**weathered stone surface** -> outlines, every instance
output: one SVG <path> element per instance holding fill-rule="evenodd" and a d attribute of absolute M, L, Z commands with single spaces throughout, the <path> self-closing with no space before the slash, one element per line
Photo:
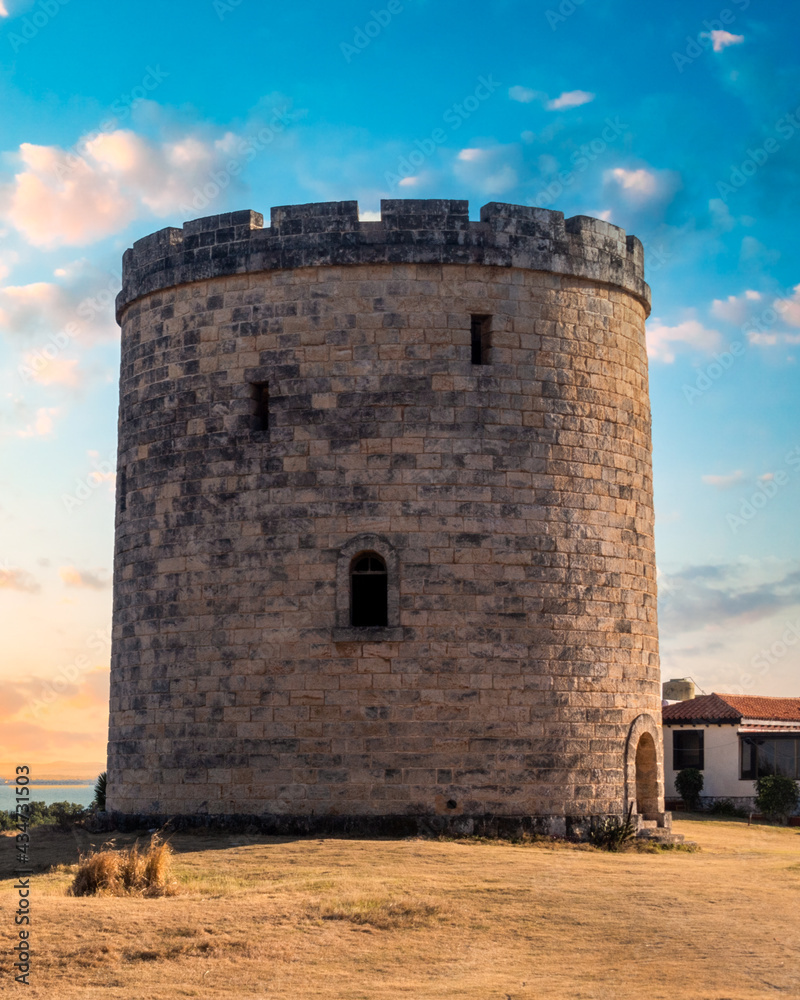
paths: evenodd
<path fill-rule="evenodd" d="M 561 211 L 490 202 L 480 210 L 480 222 L 469 222 L 467 201 L 427 200 L 382 200 L 381 222 L 359 222 L 356 201 L 273 207 L 270 228 L 263 229 L 263 215 L 250 210 L 223 214 L 187 222 L 182 229 L 168 228 L 141 239 L 123 256 L 123 288 L 117 300 L 118 320 L 127 305 L 146 294 L 164 288 L 228 275 L 311 266 L 382 263 L 480 263 L 494 266 L 528 268 L 581 277 L 623 288 L 640 300 L 649 313 L 650 291 L 643 278 L 643 251 L 640 241 L 612 224 L 582 215 L 565 220 Z"/>
<path fill-rule="evenodd" d="M 592 816 L 621 813 L 635 797 L 638 738 L 657 739 L 660 707 L 649 414 L 644 326 L 649 300 L 639 242 L 605 222 L 522 206 L 490 205 L 470 224 L 465 201 L 384 202 L 381 223 L 359 223 L 355 202 L 274 208 L 269 231 L 251 211 L 217 216 L 146 237 L 126 253 L 121 298 L 122 354 L 108 808 L 126 814 L 258 814 L 279 825 L 319 817 L 448 817 L 457 824 L 485 817 L 540 818 L 548 830 L 577 829 Z M 348 560 L 365 548 L 381 552 L 389 567 L 389 618 L 386 628 L 358 630 L 347 622 Z M 471 315 L 490 316 L 489 365 L 471 361 Z M 657 767 L 641 765 L 653 785 L 645 797 L 664 809 L 659 739 Z M 253 382 L 269 385 L 269 428 L 259 429 Z"/>

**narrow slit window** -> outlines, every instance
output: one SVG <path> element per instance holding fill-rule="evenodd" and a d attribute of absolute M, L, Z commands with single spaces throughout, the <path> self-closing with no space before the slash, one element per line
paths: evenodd
<path fill-rule="evenodd" d="M 127 508 L 127 479 L 126 468 L 124 467 L 119 470 L 119 512 L 125 512 Z"/>
<path fill-rule="evenodd" d="M 258 383 L 251 383 L 252 397 L 254 401 L 254 430 L 263 432 L 269 430 L 269 391 L 267 382 L 260 382 Z"/>
<path fill-rule="evenodd" d="M 471 315 L 471 360 L 473 365 L 486 365 L 490 364 L 489 353 L 491 345 L 490 326 L 490 316 L 482 315 Z"/>
<path fill-rule="evenodd" d="M 388 576 L 386 562 L 375 553 L 363 553 L 355 557 L 351 565 L 350 577 L 351 589 L 351 626 L 356 627 L 386 627 L 388 623 Z"/>

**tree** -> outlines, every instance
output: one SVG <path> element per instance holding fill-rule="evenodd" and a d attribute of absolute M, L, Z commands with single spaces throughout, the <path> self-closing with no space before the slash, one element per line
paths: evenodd
<path fill-rule="evenodd" d="M 800 799 L 800 791 L 796 780 L 782 775 L 765 775 L 758 778 L 756 782 L 756 808 L 770 819 L 784 821 L 797 810 Z"/>
<path fill-rule="evenodd" d="M 689 810 L 696 811 L 700 806 L 700 794 L 704 785 L 704 777 L 702 772 L 696 768 L 691 767 L 680 770 L 675 779 L 675 787 Z"/>

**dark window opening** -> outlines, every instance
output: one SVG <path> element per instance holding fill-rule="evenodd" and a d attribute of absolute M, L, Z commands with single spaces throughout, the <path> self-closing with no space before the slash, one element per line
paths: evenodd
<path fill-rule="evenodd" d="M 355 557 L 351 566 L 350 576 L 351 588 L 351 625 L 355 627 L 386 627 L 388 623 L 388 575 L 385 561 L 375 553 L 365 553 Z"/>
<path fill-rule="evenodd" d="M 127 480 L 126 469 L 123 467 L 119 472 L 119 508 L 120 512 L 125 512 L 127 507 Z"/>
<path fill-rule="evenodd" d="M 704 734 L 703 730 L 695 731 L 673 731 L 673 770 L 678 771 L 690 767 L 704 770 Z"/>
<path fill-rule="evenodd" d="M 269 427 L 269 394 L 267 381 L 266 382 L 251 383 L 252 398 L 255 404 L 253 429 L 259 431 L 267 431 Z"/>
<path fill-rule="evenodd" d="M 471 360 L 473 365 L 486 365 L 490 363 L 489 357 L 490 343 L 490 316 L 480 315 L 471 315 Z"/>
<path fill-rule="evenodd" d="M 800 737 L 789 734 L 777 734 L 771 738 L 755 737 L 740 737 L 740 780 L 756 780 L 759 776 L 780 775 L 796 779 L 800 778 Z"/>

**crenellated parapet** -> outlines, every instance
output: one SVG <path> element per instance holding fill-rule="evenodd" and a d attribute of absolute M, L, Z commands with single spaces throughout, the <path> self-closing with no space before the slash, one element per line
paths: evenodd
<path fill-rule="evenodd" d="M 623 289 L 638 298 L 649 314 L 650 290 L 644 279 L 644 256 L 641 241 L 608 222 L 581 215 L 566 219 L 561 211 L 492 202 L 482 207 L 478 223 L 469 221 L 467 200 L 382 200 L 380 221 L 360 221 L 357 201 L 334 202 L 276 207 L 271 210 L 271 226 L 264 228 L 262 215 L 252 210 L 221 214 L 186 222 L 182 229 L 166 228 L 137 241 L 123 256 L 123 287 L 117 299 L 117 319 L 131 302 L 154 291 L 217 277 L 261 271 L 355 264 L 479 264 L 530 269 L 579 278 Z"/>

